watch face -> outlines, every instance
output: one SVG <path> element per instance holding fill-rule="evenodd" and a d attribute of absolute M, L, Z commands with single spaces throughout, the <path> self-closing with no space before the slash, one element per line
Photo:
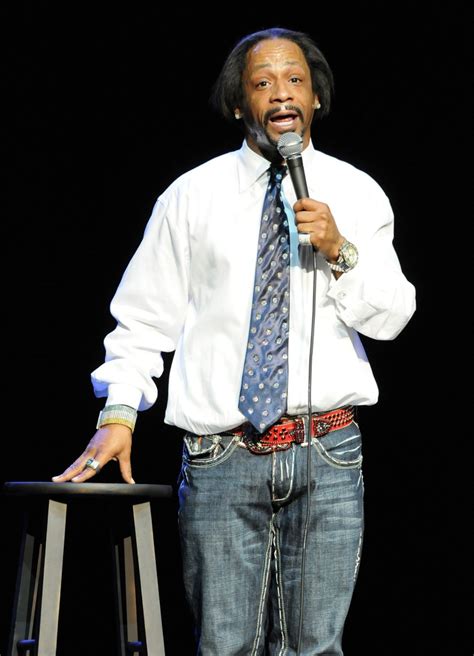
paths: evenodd
<path fill-rule="evenodd" d="M 342 246 L 340 250 L 340 254 L 342 257 L 347 267 L 351 269 L 357 264 L 358 258 L 358 253 L 357 249 L 353 244 L 349 242 L 345 242 Z"/>

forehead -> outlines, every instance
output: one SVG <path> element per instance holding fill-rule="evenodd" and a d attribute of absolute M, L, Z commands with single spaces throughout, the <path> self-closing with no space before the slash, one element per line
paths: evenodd
<path fill-rule="evenodd" d="M 282 66 L 292 64 L 296 64 L 305 68 L 309 68 L 304 54 L 300 47 L 292 41 L 285 39 L 266 39 L 259 42 L 252 47 L 247 54 L 246 71 L 249 74 L 264 68 L 275 66 Z"/>

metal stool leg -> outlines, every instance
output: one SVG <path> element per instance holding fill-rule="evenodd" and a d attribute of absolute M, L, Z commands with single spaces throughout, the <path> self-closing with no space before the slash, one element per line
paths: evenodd
<path fill-rule="evenodd" d="M 28 531 L 28 522 L 25 517 L 25 526 L 21 546 L 16 590 L 9 646 L 7 652 L 9 656 L 16 656 L 21 650 L 20 645 L 24 644 L 26 651 L 28 644 L 36 644 L 32 639 L 33 627 L 36 605 L 40 566 L 42 556 L 40 543 Z"/>
<path fill-rule="evenodd" d="M 138 614 L 137 607 L 137 589 L 135 575 L 133 547 L 132 537 L 125 537 L 123 542 L 124 556 L 125 588 L 126 614 L 126 632 L 128 653 L 133 652 L 131 646 L 139 644 Z"/>
<path fill-rule="evenodd" d="M 56 656 L 61 582 L 62 574 L 67 504 L 50 500 L 48 506 L 48 515 L 45 545 L 42 588 L 39 627 L 38 647 L 37 656 Z"/>
<path fill-rule="evenodd" d="M 141 648 L 145 654 L 144 645 L 139 639 L 139 630 L 137 600 L 137 589 L 135 577 L 134 550 L 132 536 L 126 536 L 118 542 L 114 540 L 113 551 L 115 578 L 115 584 L 116 604 L 119 651 L 119 656 L 128 656 L 132 653 L 139 652 Z"/>
<path fill-rule="evenodd" d="M 147 651 L 148 656 L 165 656 L 157 573 L 153 535 L 153 531 L 150 502 L 133 505 L 133 511 L 139 573 Z"/>

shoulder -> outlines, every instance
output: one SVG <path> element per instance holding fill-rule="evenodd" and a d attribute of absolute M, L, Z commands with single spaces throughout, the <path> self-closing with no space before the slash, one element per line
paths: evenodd
<path fill-rule="evenodd" d="M 329 205 L 345 230 L 344 219 L 349 227 L 354 221 L 359 225 L 371 226 L 384 224 L 393 221 L 393 212 L 390 200 L 378 182 L 369 174 L 351 163 L 334 156 L 318 151 L 314 151 L 314 156 L 312 161 L 310 191 L 314 191 L 314 197 L 322 200 Z"/>
<path fill-rule="evenodd" d="M 317 175 L 334 184 L 345 186 L 363 193 L 381 193 L 385 195 L 379 183 L 368 173 L 352 164 L 333 155 L 330 155 L 319 150 L 313 150 L 313 169 Z"/>
<path fill-rule="evenodd" d="M 235 173 L 237 165 L 239 151 L 232 151 L 215 157 L 187 171 L 174 180 L 166 190 L 161 194 L 160 200 L 165 203 L 173 198 L 177 198 L 191 194 L 202 194 L 219 185 L 219 181 L 223 179 L 228 179 L 229 174 Z"/>

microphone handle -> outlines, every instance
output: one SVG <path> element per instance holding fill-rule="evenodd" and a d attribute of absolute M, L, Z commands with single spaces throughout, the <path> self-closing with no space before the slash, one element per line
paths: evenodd
<path fill-rule="evenodd" d="M 303 160 L 301 155 L 291 157 L 287 158 L 287 163 L 291 179 L 296 193 L 297 199 L 308 198 L 309 194 L 306 181 L 303 164 Z"/>

